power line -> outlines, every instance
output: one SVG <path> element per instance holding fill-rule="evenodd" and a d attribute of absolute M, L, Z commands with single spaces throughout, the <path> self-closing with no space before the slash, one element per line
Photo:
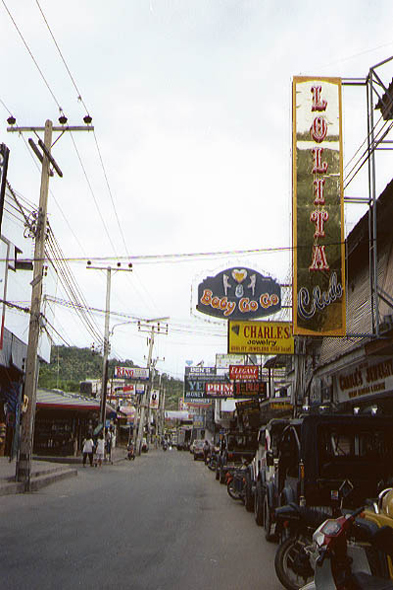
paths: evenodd
<path fill-rule="evenodd" d="M 81 93 L 69 68 L 62 52 L 57 42 L 53 33 L 46 17 L 38 1 L 38 0 L 35 1 L 39 9 L 41 14 L 50 34 L 55 45 L 58 51 L 62 61 L 65 67 L 78 96 L 78 99 L 84 107 L 88 115 L 90 115 L 86 105 L 83 100 Z"/>
<path fill-rule="evenodd" d="M 5 2 L 5 0 L 1 0 L 5 9 L 7 12 L 24 45 L 30 56 L 40 75 L 52 97 L 58 107 L 60 113 L 63 113 L 63 110 L 59 102 L 51 88 L 36 60 L 32 52 L 23 35 Z"/>

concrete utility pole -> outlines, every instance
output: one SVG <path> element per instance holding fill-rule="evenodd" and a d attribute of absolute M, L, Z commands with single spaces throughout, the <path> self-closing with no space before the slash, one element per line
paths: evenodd
<path fill-rule="evenodd" d="M 37 353 L 41 322 L 42 285 L 45 254 L 45 243 L 47 231 L 47 205 L 49 186 L 49 176 L 53 175 L 52 166 L 59 176 L 64 176 L 51 154 L 53 131 L 60 131 L 61 135 L 66 131 L 87 131 L 95 129 L 89 125 L 85 127 L 53 127 L 52 121 L 47 120 L 44 127 L 15 127 L 15 120 L 8 122 L 13 125 L 6 130 L 9 132 L 44 132 L 44 141 L 37 140 L 41 151 L 31 138 L 29 143 L 42 165 L 41 174 L 40 195 L 35 238 L 33 279 L 31 283 L 32 288 L 29 331 L 24 391 L 24 399 L 27 405 L 27 409 L 22 415 L 20 428 L 21 434 L 19 452 L 16 467 L 16 480 L 25 483 L 25 491 L 30 491 L 31 460 L 33 449 L 36 402 L 36 391 L 38 375 L 38 364 Z"/>
<path fill-rule="evenodd" d="M 121 268 L 119 262 L 114 270 L 110 267 L 105 268 L 101 267 L 94 267 L 88 263 L 87 269 L 102 270 L 106 270 L 107 281 L 106 294 L 105 323 L 103 358 L 102 385 L 101 390 L 100 413 L 100 423 L 102 424 L 103 432 L 105 434 L 106 412 L 107 386 L 108 378 L 108 367 L 110 347 L 109 337 L 110 335 L 109 327 L 110 317 L 110 306 L 111 284 L 111 276 L 112 270 L 119 271 L 132 271 L 132 264 L 130 263 L 127 268 Z"/>
<path fill-rule="evenodd" d="M 147 362 L 147 366 L 149 369 L 149 380 L 141 400 L 139 419 L 136 441 L 136 452 L 137 456 L 140 456 L 141 452 L 142 441 L 145 423 L 145 415 L 146 411 L 149 407 L 150 398 L 150 394 L 152 386 L 153 374 L 153 363 L 152 356 L 154 344 L 154 335 L 160 333 L 167 335 L 168 333 L 168 324 L 161 325 L 158 321 L 153 325 L 148 325 L 148 321 L 146 321 L 146 325 L 142 326 L 141 323 L 138 323 L 138 329 L 141 331 L 150 331 L 150 337 L 148 340 L 149 346 L 149 350 Z"/>

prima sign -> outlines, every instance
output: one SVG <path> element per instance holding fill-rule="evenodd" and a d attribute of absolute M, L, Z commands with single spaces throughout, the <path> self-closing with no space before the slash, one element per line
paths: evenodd
<path fill-rule="evenodd" d="M 207 277 L 198 287 L 198 297 L 197 310 L 205 314 L 224 319 L 253 319 L 273 314 L 281 309 L 281 292 L 280 285 L 271 278 L 266 277 L 250 268 L 229 268 L 212 277 Z"/>

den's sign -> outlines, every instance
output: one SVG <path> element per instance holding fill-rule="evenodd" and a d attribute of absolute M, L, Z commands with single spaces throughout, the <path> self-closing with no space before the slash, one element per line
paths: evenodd
<path fill-rule="evenodd" d="M 207 277 L 198 285 L 198 295 L 197 310 L 205 314 L 224 319 L 254 319 L 262 317 L 278 312 L 281 308 L 281 292 L 280 285 L 270 277 L 267 277 L 252 269 L 240 267 L 241 268 L 230 268 L 220 272 L 216 275 Z"/>

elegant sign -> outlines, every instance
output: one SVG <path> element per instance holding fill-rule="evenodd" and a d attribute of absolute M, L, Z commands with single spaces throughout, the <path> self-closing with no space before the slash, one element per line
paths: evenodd
<path fill-rule="evenodd" d="M 233 383 L 221 382 L 222 383 L 216 382 L 207 383 L 205 383 L 205 393 L 206 397 L 213 398 L 233 397 Z"/>
<path fill-rule="evenodd" d="M 384 358 L 372 363 L 366 360 L 363 362 L 337 374 L 336 379 L 336 386 L 338 399 L 339 403 L 354 400 L 359 400 L 375 396 L 375 394 L 383 394 L 393 389 L 393 358 Z"/>
<path fill-rule="evenodd" d="M 259 376 L 259 365 L 230 365 L 229 370 L 229 378 L 232 380 L 246 381 L 247 380 L 258 380 Z"/>
<path fill-rule="evenodd" d="M 224 319 L 254 319 L 275 313 L 281 309 L 281 292 L 280 285 L 271 278 L 263 276 L 257 271 L 247 268 L 240 267 L 227 269 L 212 277 L 207 277 L 198 287 L 198 297 L 197 310 L 205 314 Z"/>
<path fill-rule="evenodd" d="M 263 381 L 234 381 L 234 397 L 266 397 L 267 393 L 267 383 Z"/>
<path fill-rule="evenodd" d="M 342 336 L 346 334 L 345 287 L 345 256 L 343 210 L 342 117 L 341 84 L 340 78 L 320 78 L 294 77 L 293 82 L 293 308 L 293 334 Z"/>
<path fill-rule="evenodd" d="M 125 367 L 121 367 L 117 366 L 115 368 L 115 378 L 119 378 L 138 379 L 145 380 L 149 379 L 149 368 L 130 367 L 132 368 Z"/>
<path fill-rule="evenodd" d="M 277 354 L 294 354 L 294 341 L 290 322 L 251 322 L 229 321 L 228 326 L 228 353 L 234 353 Z"/>

